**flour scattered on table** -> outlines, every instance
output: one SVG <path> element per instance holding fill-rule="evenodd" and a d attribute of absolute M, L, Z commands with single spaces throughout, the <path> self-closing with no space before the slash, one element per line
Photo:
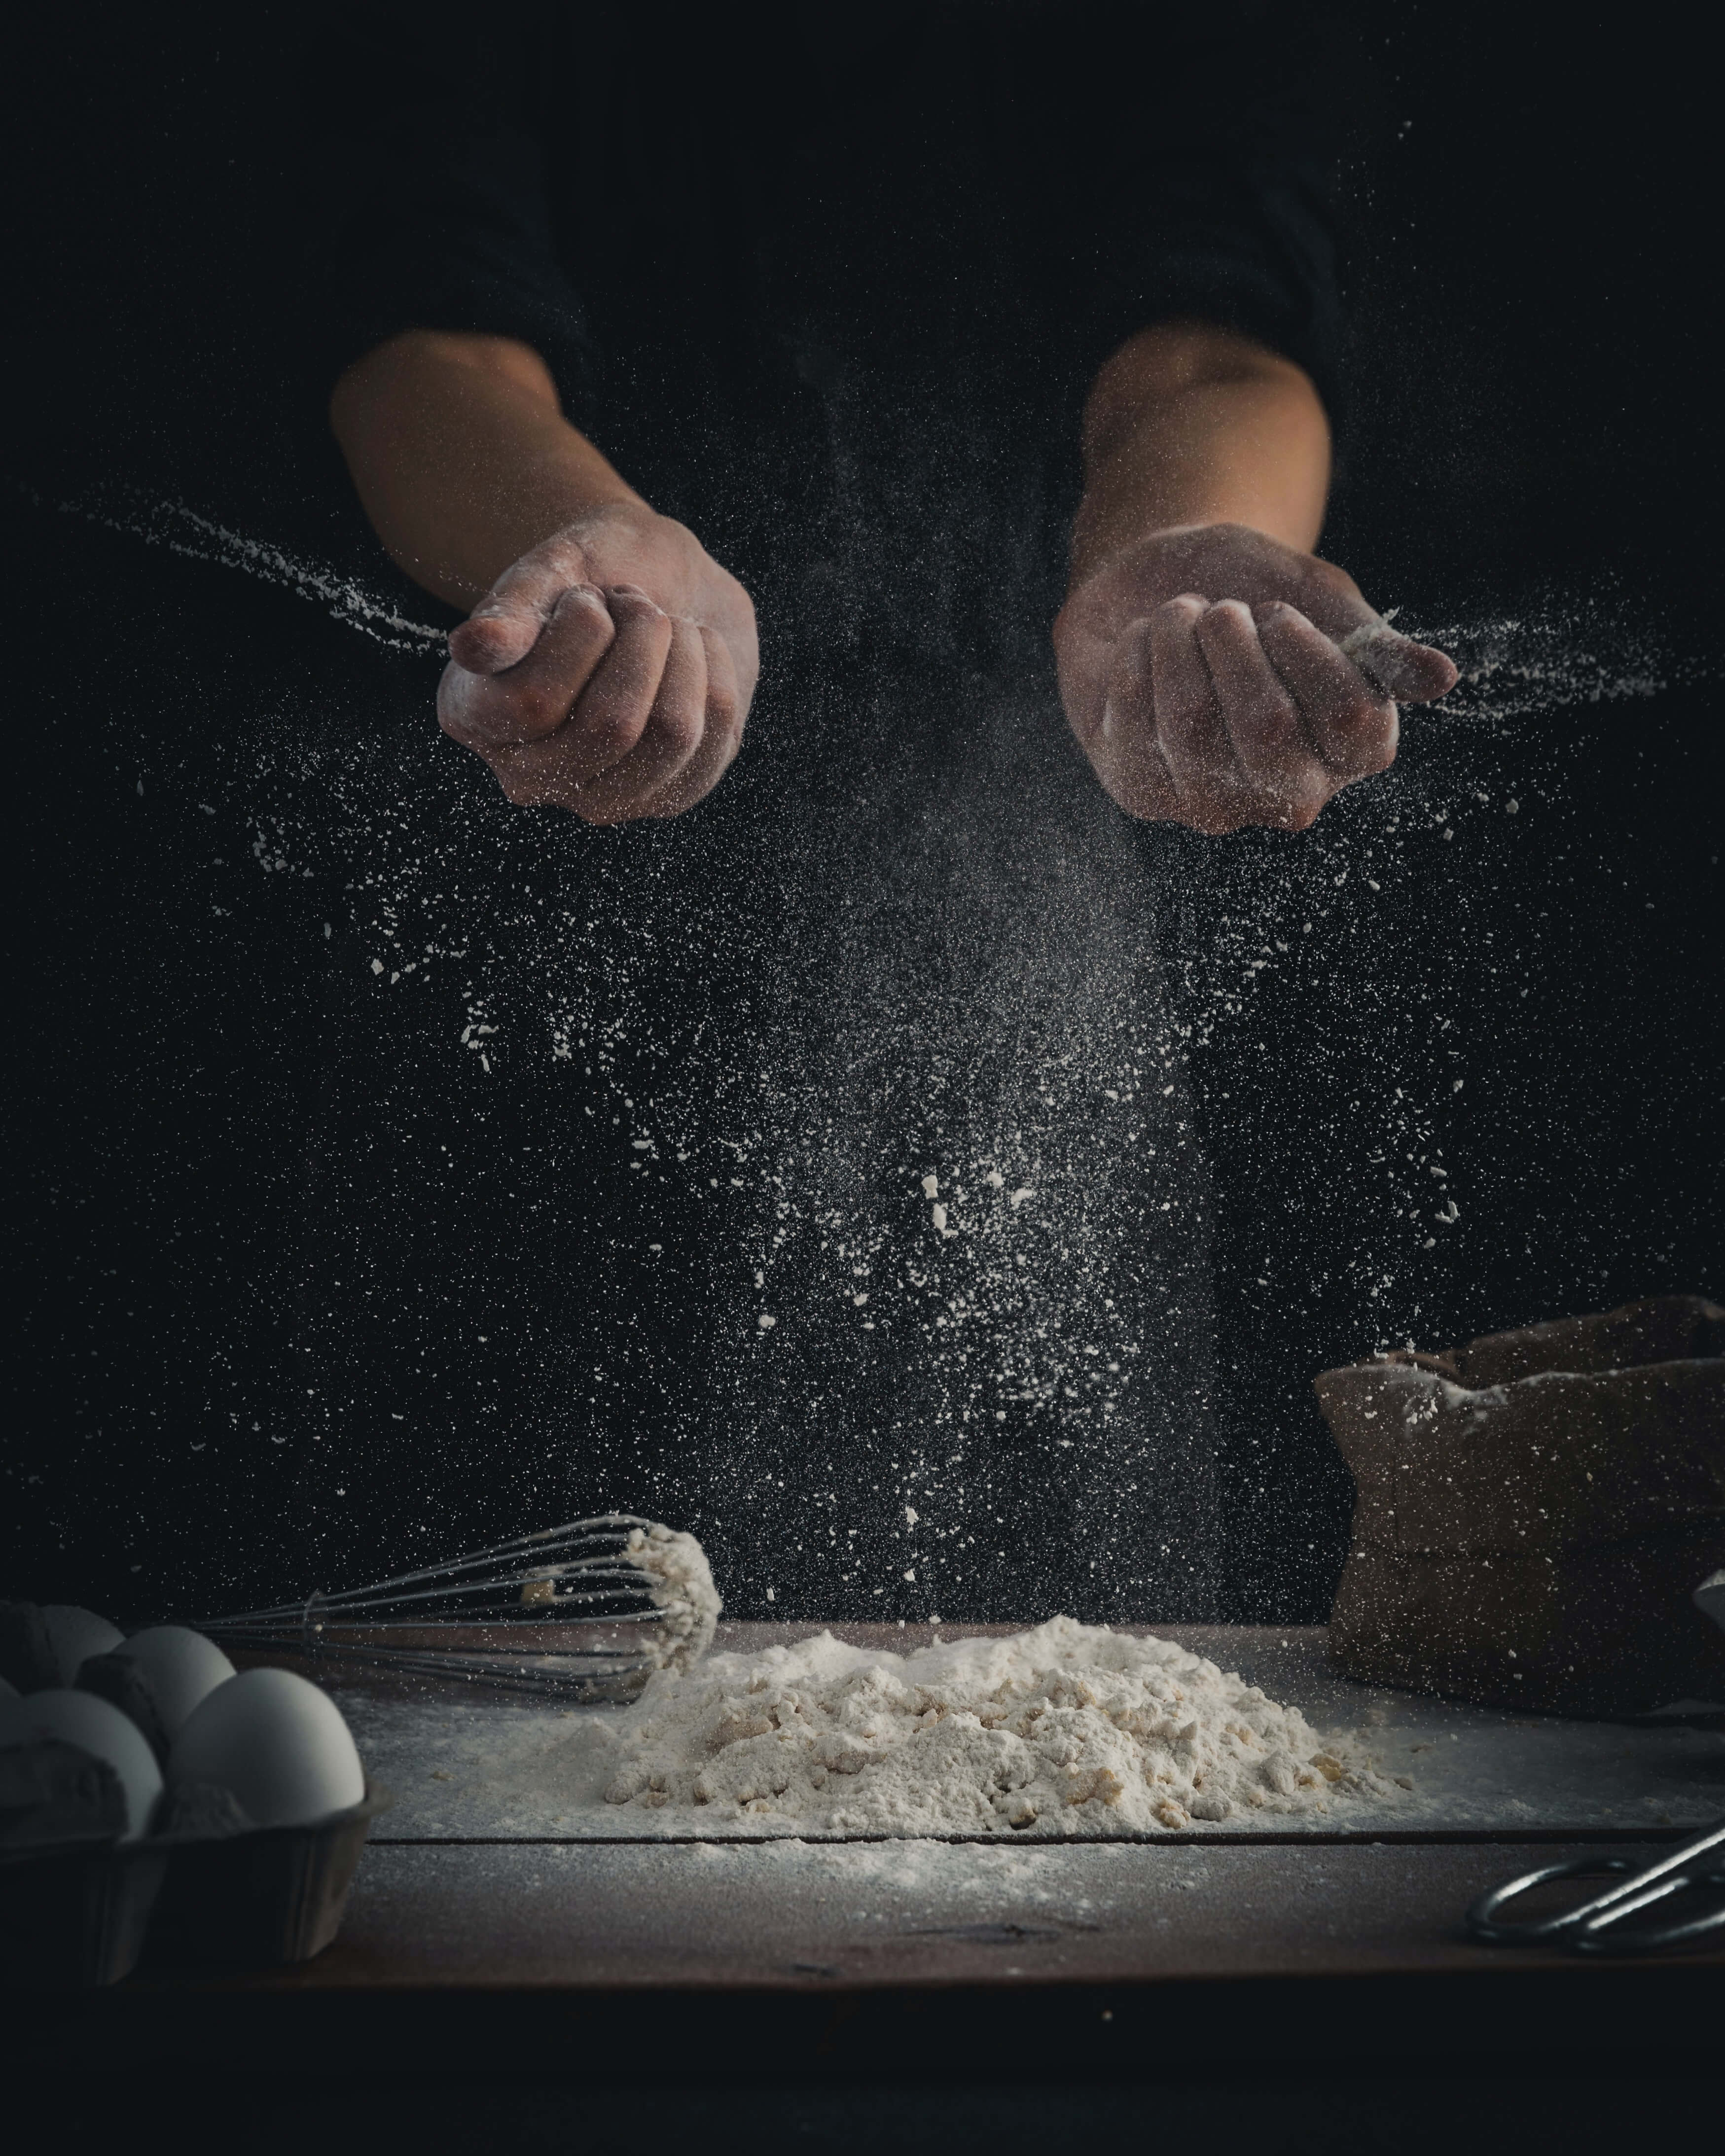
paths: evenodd
<path fill-rule="evenodd" d="M 702 1807 L 714 1827 L 727 1815 L 795 1832 L 1118 1834 L 1180 1830 L 1198 1821 L 1318 1812 L 1396 1797 L 1398 1788 L 1334 1740 L 1321 1740 L 1298 1712 L 1175 1644 L 1060 1618 L 1006 1639 L 969 1639 L 900 1655 L 846 1645 L 829 1633 L 752 1655 L 721 1654 L 687 1673 L 658 1672 L 617 1729 L 622 1758 L 606 1794 L 614 1805 Z"/>

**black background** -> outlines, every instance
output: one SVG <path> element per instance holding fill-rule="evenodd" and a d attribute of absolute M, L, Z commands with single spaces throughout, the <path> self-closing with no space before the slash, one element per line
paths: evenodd
<path fill-rule="evenodd" d="M 1716 214 L 1702 83 L 1644 17 L 1572 12 L 1558 33 L 1521 10 L 1429 7 L 1360 19 L 1357 133 L 1345 174 L 1353 301 L 1343 461 L 1324 550 L 1422 625 L 1522 619 L 1518 651 L 1599 649 L 1609 675 L 1648 665 L 1668 685 L 1656 696 L 1572 701 L 1454 740 L 1414 720 L 1404 762 L 1412 798 L 1466 810 L 1401 834 L 1397 895 L 1358 914 L 1323 968 L 1271 968 L 1195 1058 L 1215 1178 L 1233 1535 L 1225 1614 L 1291 1620 L 1321 1616 L 1345 1540 L 1348 1487 L 1306 1392 L 1312 1372 L 1414 1329 L 1424 1345 L 1661 1289 L 1719 1291 L 1716 422 L 1707 321 Z M 355 1443 L 437 1349 L 447 1309 L 411 1317 L 428 1273 L 457 1274 L 505 1302 L 536 1291 L 511 1272 L 519 1212 L 549 1202 L 522 1163 L 535 1108 L 451 1077 L 435 1096 L 411 1098 L 398 1081 L 410 1045 L 357 1010 L 339 942 L 318 932 L 344 869 L 333 848 L 310 879 L 257 873 L 249 831 L 277 814 L 305 837 L 334 763 L 277 693 L 285 667 L 316 663 L 331 708 L 403 709 L 403 680 L 424 680 L 422 717 L 378 724 L 365 753 L 402 766 L 414 810 L 480 829 L 485 906 L 520 895 L 524 842 L 429 723 L 433 667 L 331 633 L 295 597 L 55 507 L 116 476 L 385 578 L 312 414 L 254 389 L 282 240 L 266 156 L 279 23 L 90 15 L 23 49 L 13 130 L 12 666 L 13 988 L 8 1050 L 14 1401 L 0 1526 L 7 1590 L 139 1614 L 248 1582 L 303 1585 L 290 1437 L 305 1416 L 300 1342 L 350 1260 L 317 1224 L 328 1163 L 345 1161 L 362 1237 L 366 1160 L 459 1138 L 468 1247 L 428 1267 L 400 1211 L 370 1252 L 387 1317 L 349 1312 Z M 1356 1162 L 1397 1041 L 1430 1060 L 1440 1012 L 1466 1035 L 1466 1088 L 1441 1132 L 1463 1219 L 1398 1280 L 1390 1310 L 1364 1307 L 1354 1258 L 1371 1232 Z M 473 1354 L 446 1409 L 485 1519 L 504 1527 L 583 1500 L 577 1481 L 493 1476 L 484 1434 L 528 1380 Z M 1207 927 L 1273 912 L 1299 843 L 1249 834 L 1193 872 Z M 608 1255 L 603 1178 L 554 1226 L 593 1283 L 593 1324 L 628 1308 L 630 1279 Z M 238 1476 L 204 1477 L 177 1441 L 208 1418 L 259 1437 Z M 1322 843 L 1363 871 L 1377 827 L 1338 817 Z M 199 801 L 239 837 L 213 852 Z M 447 1234 L 450 1208 L 427 1203 L 426 1233 Z"/>

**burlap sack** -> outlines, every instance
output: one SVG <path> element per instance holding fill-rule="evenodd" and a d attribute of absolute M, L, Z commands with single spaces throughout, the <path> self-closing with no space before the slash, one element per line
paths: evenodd
<path fill-rule="evenodd" d="M 1315 1382 L 1322 1411 L 1357 1482 L 1352 1543 L 1332 1613 L 1331 1647 L 1337 1665 L 1353 1676 L 1499 1706 L 1602 1716 L 1639 1712 L 1684 1697 L 1725 1702 L 1725 1637 L 1691 1601 L 1696 1586 L 1725 1560 L 1725 1309 L 1697 1297 L 1658 1297 L 1612 1311 L 1484 1337 L 1440 1355 L 1400 1353 L 1322 1374 Z"/>

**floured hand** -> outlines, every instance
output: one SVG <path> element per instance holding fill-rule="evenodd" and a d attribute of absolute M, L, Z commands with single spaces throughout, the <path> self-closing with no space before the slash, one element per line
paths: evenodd
<path fill-rule="evenodd" d="M 1448 691 L 1457 671 L 1445 654 L 1400 635 L 1376 615 L 1344 571 L 1242 524 L 1219 523 L 1169 528 L 1137 541 L 1091 567 L 1073 586 L 1053 629 L 1063 700 L 1070 724 L 1107 792 L 1129 814 L 1219 834 L 1251 825 L 1304 830 L 1343 786 L 1388 767 L 1399 745 L 1398 701 L 1426 702 Z"/>
<path fill-rule="evenodd" d="M 531 549 L 509 567 L 449 640 L 451 656 L 438 694 L 443 729 L 485 760 L 512 803 L 561 806 L 595 825 L 675 815 L 707 794 L 737 753 L 759 669 L 754 610 L 744 588 L 711 558 L 687 528 L 636 503 L 610 503 L 593 511 Z"/>

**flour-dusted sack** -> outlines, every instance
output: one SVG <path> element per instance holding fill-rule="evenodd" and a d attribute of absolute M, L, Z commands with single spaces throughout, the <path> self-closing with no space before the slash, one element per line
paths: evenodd
<path fill-rule="evenodd" d="M 1641 1712 L 1683 1697 L 1725 1701 L 1725 1637 L 1692 1603 L 1695 1586 L 1725 1561 L 1725 1309 L 1697 1296 L 1646 1298 L 1616 1310 L 1488 1336 L 1441 1354 L 1402 1353 L 1321 1374 L 1314 1382 L 1323 1413 L 1358 1486 L 1352 1543 L 1332 1614 L 1332 1656 L 1349 1676 L 1493 1705 L 1601 1716 Z"/>

